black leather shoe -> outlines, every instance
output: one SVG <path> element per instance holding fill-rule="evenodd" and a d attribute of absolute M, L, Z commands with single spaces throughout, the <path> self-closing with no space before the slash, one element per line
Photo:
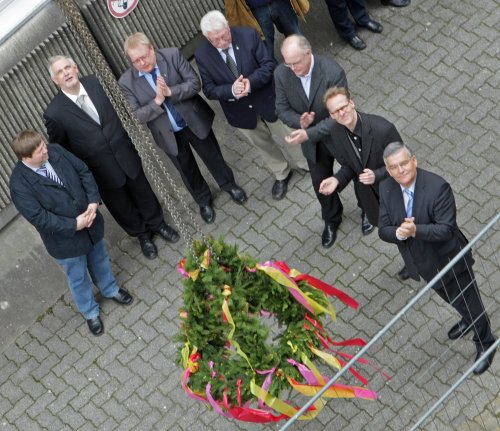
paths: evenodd
<path fill-rule="evenodd" d="M 485 353 L 487 349 L 479 351 L 478 350 L 475 360 L 476 363 L 479 359 L 483 358 L 477 365 L 474 369 L 473 372 L 475 375 L 479 375 L 483 373 L 489 368 L 493 361 L 494 356 L 496 352 L 496 348 L 493 352 L 486 356 Z"/>
<path fill-rule="evenodd" d="M 286 195 L 289 181 L 292 176 L 292 171 L 290 171 L 286 178 L 282 180 L 276 180 L 272 188 L 272 196 L 274 200 L 279 200 L 283 199 Z"/>
<path fill-rule="evenodd" d="M 411 1 L 412 0 L 381 0 L 381 4 L 386 6 L 403 7 L 410 5 Z"/>
<path fill-rule="evenodd" d="M 142 252 L 147 259 L 155 259 L 157 256 L 157 249 L 155 245 L 151 239 L 146 237 L 139 237 L 139 240 Z"/>
<path fill-rule="evenodd" d="M 330 248 L 334 243 L 336 239 L 337 235 L 337 226 L 329 224 L 325 224 L 325 226 L 324 230 L 322 234 L 322 246 L 325 248 Z"/>
<path fill-rule="evenodd" d="M 104 326 L 102 321 L 100 317 L 98 316 L 91 319 L 86 319 L 89 329 L 93 335 L 98 336 L 102 335 L 104 332 Z"/>
<path fill-rule="evenodd" d="M 468 325 L 464 320 L 462 320 L 456 324 L 449 330 L 448 334 L 448 338 L 452 340 L 458 339 L 459 338 L 465 335 L 471 331 L 472 329 L 472 325 Z"/>
<path fill-rule="evenodd" d="M 374 227 L 369 221 L 365 213 L 363 212 L 361 216 L 362 220 L 361 229 L 362 229 L 362 233 L 363 235 L 367 235 L 374 231 Z"/>
<path fill-rule="evenodd" d="M 410 278 L 410 276 L 406 267 L 407 266 L 403 266 L 403 268 L 398 272 L 398 276 L 402 281 L 406 280 Z"/>
<path fill-rule="evenodd" d="M 368 22 L 362 25 L 361 26 L 368 29 L 373 32 L 376 33 L 382 33 L 383 29 L 383 27 L 381 23 L 375 21 L 372 19 L 371 18 Z"/>
<path fill-rule="evenodd" d="M 210 224 L 214 222 L 216 216 L 214 208 L 209 204 L 208 205 L 204 205 L 200 206 L 200 214 L 203 220 L 208 224 Z"/>
<path fill-rule="evenodd" d="M 178 232 L 171 227 L 165 223 L 164 223 L 154 232 L 164 238 L 166 241 L 174 243 L 178 241 L 179 240 L 179 236 Z"/>
<path fill-rule="evenodd" d="M 247 196 L 245 192 L 242 188 L 235 184 L 230 188 L 232 189 L 227 190 L 232 200 L 238 204 L 243 205 L 247 200 Z"/>
<path fill-rule="evenodd" d="M 362 50 L 366 48 L 366 45 L 364 41 L 357 35 L 354 36 L 354 37 L 348 40 L 348 43 L 353 47 L 358 50 Z"/>
<path fill-rule="evenodd" d="M 131 305 L 134 299 L 129 292 L 124 289 L 120 288 L 119 287 L 118 293 L 113 297 L 109 299 L 111 299 L 116 302 L 122 305 Z"/>

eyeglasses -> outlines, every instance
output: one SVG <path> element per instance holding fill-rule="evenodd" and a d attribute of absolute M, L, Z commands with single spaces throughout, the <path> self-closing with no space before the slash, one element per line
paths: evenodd
<path fill-rule="evenodd" d="M 135 59 L 131 61 L 133 65 L 139 65 L 146 62 L 151 52 L 151 47 L 148 47 L 148 50 L 146 54 Z"/>
<path fill-rule="evenodd" d="M 300 65 L 303 59 L 303 56 L 301 59 L 295 62 L 291 63 L 284 63 L 285 66 L 291 69 L 292 69 L 297 66 Z"/>
<path fill-rule="evenodd" d="M 300 59 L 292 63 L 286 63 L 285 61 L 284 65 L 289 68 L 292 69 L 301 64 L 305 58 L 310 52 L 310 51 L 307 52 L 301 55 Z"/>
<path fill-rule="evenodd" d="M 230 32 L 229 27 L 226 27 L 226 28 L 216 31 L 209 32 L 210 36 L 207 35 L 207 38 L 210 43 L 214 46 L 228 41 L 230 37 Z"/>
<path fill-rule="evenodd" d="M 342 111 L 346 112 L 351 103 L 351 100 L 348 100 L 345 104 L 329 114 L 333 117 L 337 116 L 340 112 L 341 111 Z"/>
<path fill-rule="evenodd" d="M 414 157 L 413 155 L 411 158 L 403 161 L 397 164 L 388 165 L 387 168 L 389 171 L 394 172 L 400 169 L 404 169 L 413 161 Z"/>

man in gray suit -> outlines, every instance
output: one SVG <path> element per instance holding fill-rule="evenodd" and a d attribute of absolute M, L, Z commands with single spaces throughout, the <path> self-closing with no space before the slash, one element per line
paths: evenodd
<path fill-rule="evenodd" d="M 184 182 L 196 202 L 200 207 L 200 215 L 206 223 L 212 223 L 215 219 L 215 212 L 212 205 L 212 194 L 199 169 L 190 146 L 194 148 L 222 190 L 226 191 L 237 204 L 244 204 L 248 199 L 243 189 L 236 184 L 232 171 L 223 158 L 220 147 L 212 129 L 214 113 L 205 101 L 198 94 L 201 88 L 200 79 L 190 64 L 177 48 L 165 48 L 156 50 L 144 33 L 135 33 L 127 38 L 124 44 L 124 51 L 134 65 L 121 76 L 119 83 L 139 120 L 147 124 L 157 144 L 165 151 L 179 171 Z"/>
<path fill-rule="evenodd" d="M 323 247 L 328 248 L 332 246 L 336 238 L 336 232 L 342 220 L 343 207 L 337 192 L 327 196 L 319 194 L 319 186 L 324 179 L 333 175 L 333 168 L 334 158 L 327 149 L 325 142 L 331 138 L 330 131 L 334 122 L 323 102 L 323 96 L 326 90 L 331 87 L 347 87 L 347 79 L 344 71 L 338 63 L 331 58 L 317 55 L 313 55 L 310 43 L 304 36 L 292 35 L 284 40 L 281 51 L 284 59 L 284 64 L 280 64 L 275 70 L 276 102 L 276 109 L 278 117 L 288 126 L 295 129 L 287 139 L 288 143 L 294 145 L 301 144 L 303 153 L 307 160 L 314 190 L 322 209 L 322 217 L 325 223 L 322 239 Z"/>

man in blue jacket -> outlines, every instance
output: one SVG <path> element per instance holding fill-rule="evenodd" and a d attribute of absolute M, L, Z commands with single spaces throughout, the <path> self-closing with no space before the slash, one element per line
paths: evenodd
<path fill-rule="evenodd" d="M 201 30 L 206 39 L 200 43 L 195 52 L 195 58 L 201 75 L 203 92 L 209 100 L 218 100 L 229 124 L 238 129 L 250 144 L 256 147 L 268 169 L 276 177 L 272 189 L 272 199 L 281 200 L 286 196 L 290 179 L 292 175 L 291 164 L 308 171 L 307 165 L 299 147 L 287 145 L 285 137 L 292 131 L 278 120 L 275 110 L 275 101 L 276 97 L 273 80 L 274 60 L 270 58 L 262 41 L 254 29 L 246 27 L 230 27 L 223 13 L 213 10 L 204 15 L 200 23 Z"/>
<path fill-rule="evenodd" d="M 12 201 L 19 212 L 37 229 L 48 252 L 64 269 L 70 290 L 77 308 L 85 318 L 92 334 L 99 336 L 104 332 L 104 327 L 99 315 L 99 306 L 93 297 L 92 282 L 97 286 L 103 297 L 109 298 L 123 305 L 131 305 L 133 298 L 128 291 L 118 287 L 111 270 L 109 259 L 103 238 L 104 234 L 104 221 L 97 209 L 101 199 L 95 181 L 86 164 L 57 144 L 47 146 L 40 134 L 34 131 L 28 130 L 19 133 L 12 142 L 12 147 L 19 161 L 14 168 L 10 180 L 10 190 Z"/>

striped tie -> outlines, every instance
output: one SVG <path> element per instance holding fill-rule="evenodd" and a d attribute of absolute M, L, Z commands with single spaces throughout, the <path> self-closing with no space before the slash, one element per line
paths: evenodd
<path fill-rule="evenodd" d="M 410 190 L 408 189 L 404 189 L 404 191 L 408 197 L 408 203 L 407 201 L 406 211 L 407 217 L 412 217 L 413 209 L 413 197 L 414 193 Z"/>
<path fill-rule="evenodd" d="M 37 173 L 53 181 L 62 186 L 63 184 L 55 172 L 49 170 L 45 164 L 44 164 L 37 168 L 36 171 Z"/>

